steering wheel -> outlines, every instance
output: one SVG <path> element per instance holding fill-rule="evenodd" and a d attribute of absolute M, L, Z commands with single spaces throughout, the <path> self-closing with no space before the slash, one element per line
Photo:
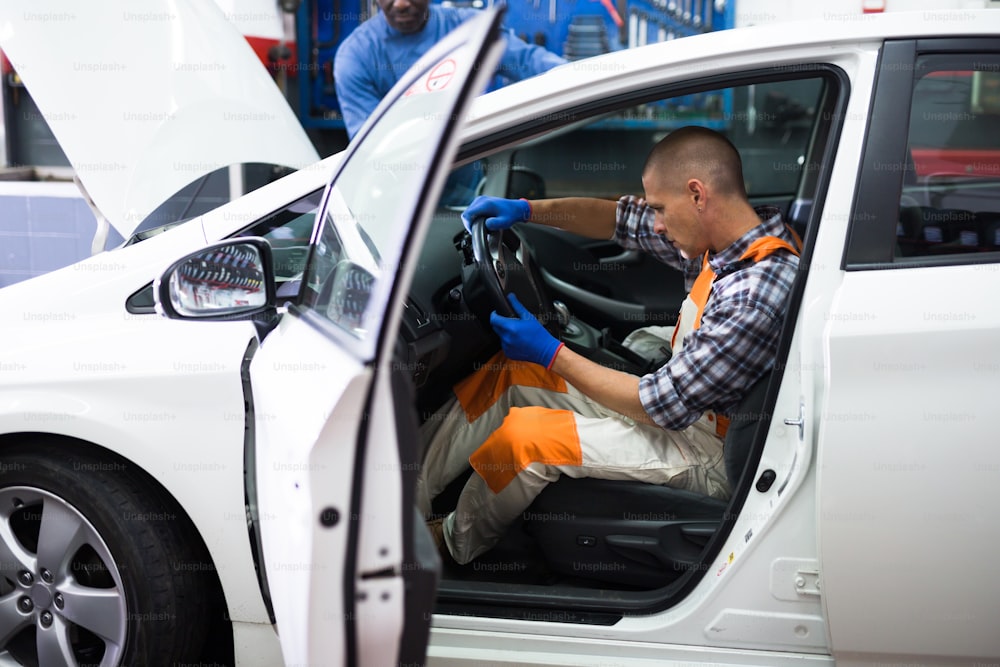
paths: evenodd
<path fill-rule="evenodd" d="M 484 216 L 473 220 L 470 226 L 472 257 L 471 276 L 467 274 L 465 288 L 467 296 L 471 295 L 473 301 L 479 298 L 488 301 L 488 307 L 472 308 L 478 317 L 489 327 L 489 315 L 492 310 L 505 317 L 518 317 L 507 297 L 507 293 L 514 293 L 522 304 L 555 336 L 559 337 L 559 320 L 551 300 L 545 291 L 540 273 L 526 245 L 513 229 L 497 230 L 487 230 Z"/>

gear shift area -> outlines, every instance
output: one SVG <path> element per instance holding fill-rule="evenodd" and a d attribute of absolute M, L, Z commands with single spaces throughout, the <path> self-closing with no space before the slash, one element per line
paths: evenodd
<path fill-rule="evenodd" d="M 599 330 L 573 316 L 568 306 L 563 301 L 553 300 L 552 305 L 559 323 L 561 332 L 561 339 L 569 348 L 599 364 L 636 375 L 643 375 L 655 370 L 663 362 L 657 363 L 648 359 L 629 349 L 613 338 L 607 329 Z"/>

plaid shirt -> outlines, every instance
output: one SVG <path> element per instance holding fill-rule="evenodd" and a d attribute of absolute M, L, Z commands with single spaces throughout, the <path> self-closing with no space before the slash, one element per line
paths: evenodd
<path fill-rule="evenodd" d="M 787 299 L 798 267 L 798 257 L 781 250 L 747 266 L 738 261 L 753 241 L 766 236 L 779 237 L 795 247 L 796 243 L 775 207 L 757 208 L 763 222 L 721 252 L 709 255 L 709 264 L 718 276 L 714 282 L 698 328 L 685 337 L 681 351 L 675 354 L 666 365 L 640 379 L 640 400 L 652 420 L 664 428 L 679 430 L 692 424 L 708 409 L 727 415 L 736 407 L 746 390 L 774 364 L 778 339 L 787 304 Z M 663 237 L 653 232 L 654 212 L 643 199 L 627 196 L 618 201 L 614 239 L 624 248 L 641 250 L 684 272 L 686 286 L 689 291 L 701 269 L 702 257 L 687 260 Z"/>

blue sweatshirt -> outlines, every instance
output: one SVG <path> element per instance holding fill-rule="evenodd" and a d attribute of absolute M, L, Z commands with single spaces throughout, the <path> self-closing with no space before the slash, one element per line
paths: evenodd
<path fill-rule="evenodd" d="M 454 8 L 430 5 L 427 25 L 417 33 L 403 34 L 391 27 L 381 12 L 365 21 L 346 38 L 335 53 L 334 78 L 337 97 L 349 137 L 353 137 L 381 100 L 404 73 L 429 49 L 457 26 L 477 14 L 478 10 L 466 8 Z M 529 78 L 567 61 L 539 46 L 529 44 L 512 34 L 505 34 L 506 50 L 497 69 L 498 75 L 508 82 Z"/>

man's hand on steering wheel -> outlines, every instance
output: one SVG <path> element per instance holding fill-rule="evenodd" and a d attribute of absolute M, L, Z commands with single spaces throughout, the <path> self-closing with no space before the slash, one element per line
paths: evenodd
<path fill-rule="evenodd" d="M 494 318 L 499 317 L 507 323 L 519 323 L 527 315 L 531 317 L 531 323 L 541 331 L 546 330 L 536 317 L 550 323 L 548 336 L 553 342 L 550 350 L 534 350 L 541 356 L 518 357 L 548 366 L 555 354 L 558 342 L 551 334 L 559 335 L 559 320 L 551 301 L 546 294 L 540 273 L 534 264 L 529 249 L 513 227 L 516 223 L 530 221 L 532 212 L 531 205 L 527 200 L 517 200 L 479 195 L 462 214 L 463 222 L 470 236 L 466 261 L 467 269 L 463 270 L 463 289 L 472 310 L 484 325 L 490 326 L 498 333 L 502 327 L 496 327 Z M 509 335 L 506 344 L 516 345 Z M 520 298 L 508 298 L 507 294 L 517 294 Z"/>
<path fill-rule="evenodd" d="M 488 230 L 500 230 L 507 229 L 519 222 L 524 222 L 530 220 L 532 212 L 530 203 L 525 199 L 506 199 L 497 197 L 480 195 L 466 209 L 462 214 L 463 223 L 467 231 L 471 231 L 471 225 L 473 220 L 480 217 L 486 218 L 485 225 Z"/>
<path fill-rule="evenodd" d="M 549 369 L 554 361 L 558 352 L 564 344 L 551 335 L 541 324 L 533 314 L 524 307 L 513 293 L 508 293 L 507 298 L 517 314 L 517 318 L 504 317 L 493 311 L 490 316 L 490 323 L 500 338 L 503 350 L 507 357 L 513 360 L 533 362 Z"/>

